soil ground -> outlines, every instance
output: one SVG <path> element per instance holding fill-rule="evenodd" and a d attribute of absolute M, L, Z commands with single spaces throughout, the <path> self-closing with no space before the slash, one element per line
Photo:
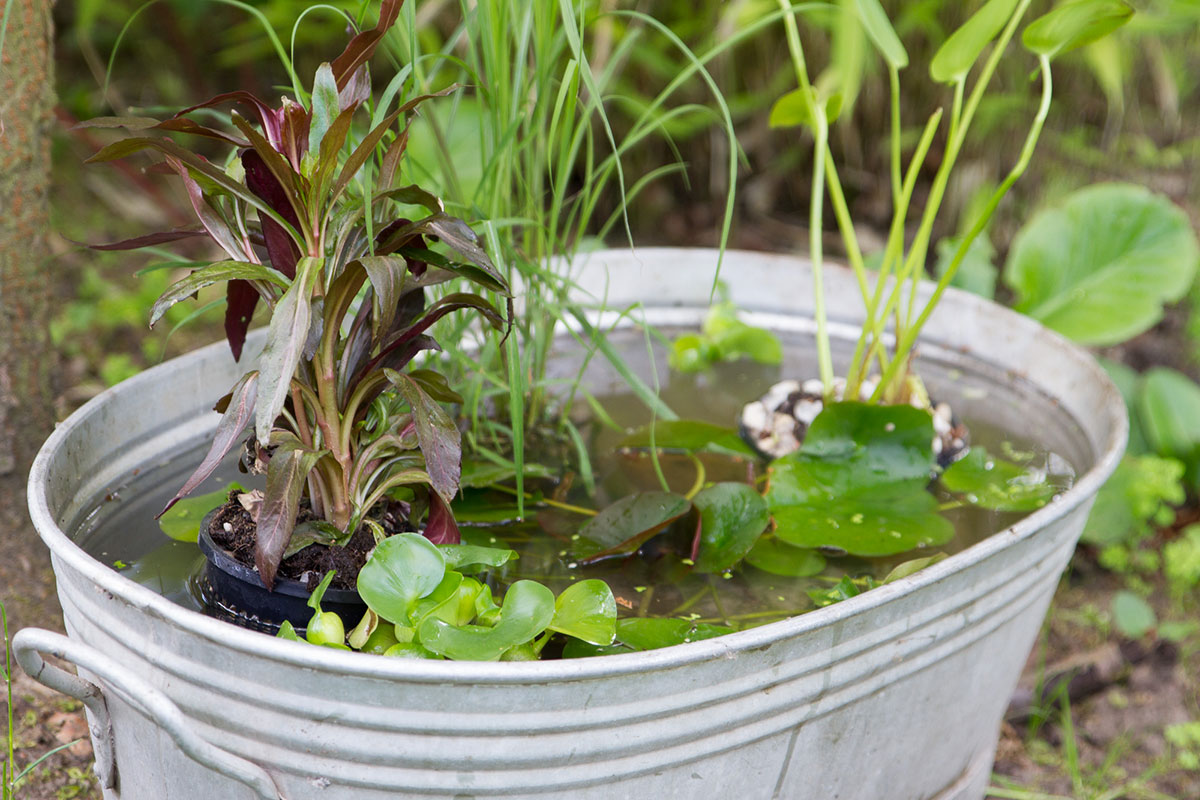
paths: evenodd
<path fill-rule="evenodd" d="M 1084 556 L 1077 556 L 1072 570 L 1060 586 L 1040 640 L 1032 653 L 1013 704 L 1023 718 L 1003 725 L 990 800 L 1193 800 L 1200 797 L 1200 771 L 1192 766 L 1200 755 L 1200 741 L 1192 751 L 1170 744 L 1163 734 L 1168 726 L 1200 720 L 1200 642 L 1167 643 L 1152 636 L 1134 644 L 1113 632 L 1106 616 L 1113 594 L 1123 587 L 1120 579 L 1097 570 Z M 81 706 L 30 681 L 17 667 L 14 687 L 17 763 L 21 768 L 57 747 L 74 742 L 36 767 L 17 792 L 19 800 L 90 800 L 101 796 L 90 771 L 92 750 L 86 739 L 86 720 Z M 1037 699 L 1038 690 L 1055 676 L 1085 673 L 1092 677 L 1079 682 L 1089 695 L 1071 703 L 1068 727 L 1061 703 L 1052 698 Z M 12 561 L 0 561 L 0 586 L 13 586 L 21 567 Z M 35 622 L 41 626 L 58 627 L 57 609 Z M 6 700 L 0 695 L 0 718 L 4 717 Z"/>

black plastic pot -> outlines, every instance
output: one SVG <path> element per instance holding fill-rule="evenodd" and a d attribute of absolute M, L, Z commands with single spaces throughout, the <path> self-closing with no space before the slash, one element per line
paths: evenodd
<path fill-rule="evenodd" d="M 198 544 L 207 561 L 200 588 L 210 614 L 243 627 L 273 634 L 277 632 L 284 620 L 289 621 L 302 635 L 314 612 L 307 604 L 311 593 L 302 582 L 278 577 L 273 591 L 264 586 L 256 569 L 242 563 L 214 542 L 209 533 L 210 524 L 215 514 L 215 509 L 201 520 Z M 348 631 L 357 624 L 368 608 L 355 590 L 330 588 L 325 592 L 321 605 L 322 610 L 337 613 Z"/>

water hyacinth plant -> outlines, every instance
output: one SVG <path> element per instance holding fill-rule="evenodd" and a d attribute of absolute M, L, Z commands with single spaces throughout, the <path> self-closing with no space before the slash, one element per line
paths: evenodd
<path fill-rule="evenodd" d="M 165 291 L 151 310 L 152 324 L 176 303 L 213 284 L 226 283 L 226 335 L 234 356 L 240 358 L 254 308 L 262 301 L 270 310 L 269 331 L 258 369 L 247 372 L 217 405 L 223 413 L 209 452 L 167 508 L 201 484 L 254 426 L 254 440 L 248 461 L 266 474 L 265 491 L 249 503 L 257 524 L 256 568 L 269 589 L 293 534 L 302 496 L 318 519 L 304 524 L 306 540 L 342 544 L 363 524 L 383 536 L 371 514 L 400 486 L 414 489 L 410 509 L 428 508 L 423 531 L 434 544 L 459 541 L 449 504 L 460 483 L 461 435 L 441 403 L 460 400 L 437 371 L 409 368 L 419 352 L 439 349 L 428 329 L 446 315 L 465 309 L 499 330 L 505 327 L 505 315 L 494 302 L 509 297 L 508 285 L 464 221 L 446 214 L 440 199 L 414 185 L 397 186 L 412 113 L 429 94 L 406 101 L 365 132 L 355 131 L 355 117 L 371 100 L 368 59 L 399 14 L 402 0 L 383 0 L 377 27 L 356 34 L 339 57 L 318 67 L 309 97 L 284 98 L 276 108 L 243 91 L 222 94 L 163 121 L 143 118 L 92 119 L 90 126 L 196 135 L 234 147 L 226 162 L 217 164 L 165 137 L 135 135 L 103 148 L 91 161 L 111 161 L 144 150 L 156 151 L 183 183 L 201 227 L 140 237 L 104 247 L 125 249 L 207 235 L 228 259 L 200 265 Z M 187 115 L 229 103 L 251 112 L 253 120 L 231 113 L 232 133 L 202 125 Z M 492 295 L 456 290 L 429 301 L 427 289 L 458 278 Z M 409 218 L 413 207 L 425 215 Z"/>

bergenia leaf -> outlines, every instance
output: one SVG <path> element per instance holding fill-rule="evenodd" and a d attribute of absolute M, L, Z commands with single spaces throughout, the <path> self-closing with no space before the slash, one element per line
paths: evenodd
<path fill-rule="evenodd" d="M 338 88 L 330 63 L 322 63 L 318 68 L 314 79 L 311 100 L 311 119 L 308 142 L 309 152 L 320 153 L 322 140 L 333 121 L 341 111 Z"/>
<path fill-rule="evenodd" d="M 207 232 L 202 229 L 190 228 L 148 234 L 112 243 L 92 245 L 85 245 L 90 249 L 104 251 L 117 251 L 132 250 L 177 241 L 182 239 L 207 236 Z"/>
<path fill-rule="evenodd" d="M 241 437 L 252 418 L 257 398 L 258 372 L 252 371 L 243 376 L 231 390 L 229 402 L 221 419 L 218 424 L 208 451 L 203 460 L 177 493 L 156 516 L 160 517 L 176 503 L 196 488 L 217 469 L 227 454 L 240 444 Z"/>
<path fill-rule="evenodd" d="M 435 491 L 429 497 L 429 510 L 423 535 L 435 545 L 458 545 L 461 541 L 460 533 L 449 504 Z"/>
<path fill-rule="evenodd" d="M 255 280 L 269 282 L 286 290 L 290 283 L 273 269 L 259 264 L 239 261 L 222 261 L 201 268 L 173 284 L 157 299 L 151 310 L 150 325 L 156 324 L 171 306 L 190 297 L 198 291 L 216 283 L 235 280 Z"/>
<path fill-rule="evenodd" d="M 307 341 L 311 319 L 312 292 L 322 270 L 324 260 L 306 257 L 298 265 L 297 277 L 275 307 L 269 327 L 267 342 L 262 354 L 260 366 L 261 400 L 257 409 L 255 422 L 257 439 L 262 446 L 267 446 L 273 424 L 283 408 L 290 389 L 290 384 Z"/>
<path fill-rule="evenodd" d="M 345 87 L 354 76 L 358 69 L 368 61 L 384 35 L 396 23 L 403 0 L 382 0 L 379 19 L 375 28 L 358 34 L 352 38 L 343 52 L 332 63 L 332 69 L 339 90 Z"/>
<path fill-rule="evenodd" d="M 448 504 L 458 489 L 461 469 L 461 436 L 451 417 L 418 384 L 405 374 L 385 369 L 385 375 L 409 405 L 413 414 L 420 449 L 426 460 L 426 470 L 430 477 L 432 487 Z"/>
<path fill-rule="evenodd" d="M 255 563 L 264 586 L 273 589 L 277 569 L 295 526 L 301 493 L 309 473 L 324 452 L 304 449 L 284 449 L 280 447 L 274 452 L 269 463 L 263 503 L 257 519 Z"/>

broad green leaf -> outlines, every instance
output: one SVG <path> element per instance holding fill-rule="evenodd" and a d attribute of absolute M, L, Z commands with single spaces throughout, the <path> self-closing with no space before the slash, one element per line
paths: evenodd
<path fill-rule="evenodd" d="M 881 54 L 892 68 L 901 69 L 908 65 L 908 56 L 887 15 L 878 0 L 855 0 L 854 6 L 866 32 Z"/>
<path fill-rule="evenodd" d="M 410 614 L 413 627 L 419 626 L 422 620 L 428 617 L 435 617 L 453 625 L 465 624 L 473 618 L 473 603 L 468 604 L 472 613 L 464 619 L 460 619 L 461 604 L 459 600 L 459 592 L 464 580 L 462 573 L 447 569 L 442 580 L 430 594 L 416 601 Z M 474 600 L 474 593 L 470 599 Z"/>
<path fill-rule="evenodd" d="M 313 84 L 311 99 L 311 117 L 308 146 L 309 152 L 319 153 L 327 130 L 340 113 L 337 83 L 334 77 L 331 66 L 327 63 L 322 63 L 317 69 Z"/>
<path fill-rule="evenodd" d="M 671 368 L 679 372 L 689 373 L 702 371 L 717 361 L 717 355 L 715 349 L 706 338 L 696 334 L 686 334 L 677 338 L 672 344 L 672 348 L 669 354 L 669 363 Z"/>
<path fill-rule="evenodd" d="M 440 656 L 430 651 L 419 644 L 414 642 L 398 642 L 383 652 L 384 657 L 419 659 L 440 659 Z"/>
<path fill-rule="evenodd" d="M 419 534 L 407 533 L 388 537 L 378 544 L 360 572 L 357 581 L 357 588 L 365 603 L 382 618 L 396 624 L 408 624 L 410 612 L 416 601 L 434 591 L 442 581 L 446 570 L 444 558 L 439 548 Z"/>
<path fill-rule="evenodd" d="M 906 561 L 893 568 L 880 583 L 887 584 L 912 575 L 934 564 L 938 563 L 948 557 L 946 553 L 938 553 L 931 556 Z"/>
<path fill-rule="evenodd" d="M 811 590 L 807 592 L 810 598 L 819 609 L 857 596 L 866 590 L 875 588 L 879 585 L 870 576 L 856 579 L 846 574 L 833 588 L 826 590 Z"/>
<path fill-rule="evenodd" d="M 1142 597 L 1128 590 L 1120 590 L 1114 596 L 1112 602 L 1113 623 L 1117 630 L 1124 636 L 1131 639 L 1139 639 L 1154 628 L 1157 623 L 1157 616 L 1153 609 Z"/>
<path fill-rule="evenodd" d="M 920 547 L 941 545 L 953 538 L 953 526 L 937 513 L 937 500 L 925 490 L 934 461 L 931 446 L 933 435 L 932 420 L 928 412 L 908 406 L 872 406 L 860 403 L 829 404 L 814 421 L 799 452 L 772 461 L 766 498 L 776 522 L 775 537 L 799 548 L 831 547 L 860 556 L 886 556 Z"/>
<path fill-rule="evenodd" d="M 724 482 L 707 488 L 696 494 L 692 501 L 700 513 L 701 521 L 700 546 L 694 568 L 698 572 L 721 572 L 735 565 L 745 557 L 768 526 L 770 517 L 766 501 L 753 487 L 740 483 Z"/>
<path fill-rule="evenodd" d="M 788 577 L 807 577 L 819 574 L 826 568 L 826 559 L 816 550 L 792 546 L 773 536 L 760 538 L 747 555 L 745 561 L 757 568 L 772 574 Z"/>
<path fill-rule="evenodd" d="M 1022 41 L 1026 48 L 1037 54 L 1052 58 L 1100 39 L 1122 26 L 1131 18 L 1134 12 L 1133 8 L 1121 0 L 1067 0 L 1034 21 L 1023 32 Z"/>
<path fill-rule="evenodd" d="M 499 619 L 494 627 L 475 625 L 453 626 L 435 617 L 427 617 L 418 628 L 420 643 L 430 651 L 454 660 L 496 661 L 507 649 L 529 642 L 546 630 L 555 615 L 554 594 L 546 587 L 531 580 L 520 580 L 508 588 L 503 601 Z"/>
<path fill-rule="evenodd" d="M 170 286 L 155 302 L 151 310 L 150 325 L 154 326 L 171 307 L 181 301 L 189 298 L 202 289 L 215 284 L 235 280 L 265 281 L 287 290 L 289 282 L 282 274 L 270 267 L 254 263 L 234 261 L 221 261 L 196 270 Z"/>
<path fill-rule="evenodd" d="M 493 568 L 498 568 L 519 557 L 515 550 L 489 547 L 467 544 L 440 545 L 448 569 Z"/>
<path fill-rule="evenodd" d="M 1149 448 L 1137 408 L 1141 384 L 1141 374 L 1123 363 L 1100 357 L 1096 359 L 1119 390 L 1126 407 L 1129 424 L 1129 436 L 1125 454 L 1129 456 L 1139 456 L 1149 452 Z"/>
<path fill-rule="evenodd" d="M 941 83 L 953 83 L 964 79 L 984 49 L 1001 31 L 1011 18 L 1018 0 L 989 0 L 963 24 L 954 31 L 938 49 L 930 63 L 930 74 L 934 81 Z"/>
<path fill-rule="evenodd" d="M 320 275 L 325 259 L 302 257 L 297 266 L 297 277 L 273 310 L 268 331 L 267 342 L 260 360 L 258 402 L 255 413 L 256 436 L 259 443 L 266 448 L 275 420 L 281 412 L 289 393 L 291 382 L 307 343 L 312 315 L 312 293 Z"/>
<path fill-rule="evenodd" d="M 559 595 L 555 602 L 555 613 L 548 629 L 597 645 L 609 645 L 613 643 L 616 633 L 617 610 L 614 596 L 608 584 L 601 580 L 589 579 L 572 584 Z"/>
<path fill-rule="evenodd" d="M 465 491 L 462 497 L 456 497 L 451 506 L 455 520 L 461 525 L 491 525 L 515 523 L 521 520 L 521 515 L 512 497 L 499 497 L 496 492 L 476 491 Z"/>
<path fill-rule="evenodd" d="M 600 552 L 588 555 L 588 560 L 632 552 L 648 539 L 688 512 L 692 502 L 679 495 L 662 492 L 642 492 L 626 496 L 603 509 L 579 529 L 579 535 L 584 539 L 599 546 Z"/>
<path fill-rule="evenodd" d="M 617 640 L 633 650 L 649 650 L 708 639 L 734 632 L 730 627 L 701 623 L 696 623 L 689 620 L 658 618 L 629 618 L 617 621 Z"/>
<path fill-rule="evenodd" d="M 325 452 L 279 446 L 275 450 L 268 465 L 263 501 L 256 520 L 255 563 L 262 581 L 268 589 L 273 588 L 275 574 L 294 529 L 301 494 L 310 471 Z"/>
<path fill-rule="evenodd" d="M 1161 456 L 1168 456 L 1179 459 L 1193 472 L 1200 463 L 1200 386 L 1181 373 L 1167 368 L 1157 367 L 1148 371 L 1144 376 L 1138 396 L 1137 408 L 1143 431 L 1152 450 Z"/>
<path fill-rule="evenodd" d="M 981 446 L 973 446 L 965 456 L 948 467 L 941 476 L 941 481 L 947 490 L 960 495 L 968 504 L 999 511 L 1032 511 L 1044 506 L 1063 488 L 1049 483 L 1045 474 L 994 456 Z"/>
<path fill-rule="evenodd" d="M 995 249 L 985 232 L 977 237 L 968 248 L 951 281 L 951 285 L 993 300 L 999 271 L 994 262 Z M 954 257 L 960 241 L 958 237 L 939 240 L 936 249 L 938 259 L 934 273 L 940 277 L 948 270 Z"/>
<path fill-rule="evenodd" d="M 1015 238 L 1003 277 L 1018 295 L 1017 309 L 1079 343 L 1098 346 L 1120 343 L 1148 329 L 1162 318 L 1162 303 L 1178 301 L 1191 285 L 1200 255 L 1200 247 L 1186 215 L 1165 198 L 1130 184 L 1102 184 L 1074 192 L 1061 207 L 1039 213 Z"/>
<path fill-rule="evenodd" d="M 167 536 L 178 541 L 196 542 L 198 538 L 200 522 L 207 513 L 224 504 L 233 490 L 244 491 L 243 487 L 236 483 L 230 483 L 215 491 L 181 500 L 158 518 L 159 527 Z"/>
<path fill-rule="evenodd" d="M 669 420 L 657 422 L 639 429 L 624 437 L 618 444 L 618 448 L 650 448 L 652 434 L 655 448 L 668 451 L 705 452 L 754 459 L 758 455 L 741 437 L 735 429 L 697 420 Z"/>
<path fill-rule="evenodd" d="M 461 469 L 461 435 L 457 427 L 444 409 L 415 381 L 408 375 L 385 368 L 384 374 L 409 405 L 414 417 L 419 445 L 426 462 L 426 471 L 430 477 L 432 486 L 448 504 L 459 489 Z"/>

